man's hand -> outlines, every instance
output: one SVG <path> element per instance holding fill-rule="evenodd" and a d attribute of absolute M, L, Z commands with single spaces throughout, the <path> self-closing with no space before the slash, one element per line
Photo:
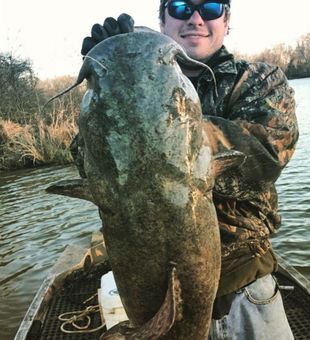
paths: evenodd
<path fill-rule="evenodd" d="M 125 33 L 132 32 L 134 28 L 134 21 L 132 17 L 124 13 L 119 16 L 117 20 L 111 17 L 106 18 L 103 25 L 97 24 L 93 25 L 91 32 L 91 37 L 84 38 L 82 45 L 81 54 L 84 56 L 96 45 L 107 38 L 115 35 Z"/>

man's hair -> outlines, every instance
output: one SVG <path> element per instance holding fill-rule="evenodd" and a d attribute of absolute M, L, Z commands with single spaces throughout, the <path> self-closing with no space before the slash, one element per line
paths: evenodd
<path fill-rule="evenodd" d="M 160 22 L 161 20 L 164 24 L 165 20 L 165 4 L 166 4 L 168 0 L 160 0 L 159 15 Z"/>
<path fill-rule="evenodd" d="M 165 23 L 165 7 L 166 3 L 170 0 L 160 0 L 159 14 L 159 18 L 161 22 Z M 228 5 L 224 5 L 225 7 L 225 18 L 226 20 L 229 16 L 230 12 L 230 4 Z"/>

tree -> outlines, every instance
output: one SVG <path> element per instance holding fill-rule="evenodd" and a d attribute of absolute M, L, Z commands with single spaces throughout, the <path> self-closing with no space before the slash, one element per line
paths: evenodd
<path fill-rule="evenodd" d="M 287 69 L 287 74 L 289 78 L 295 78 L 310 77 L 310 33 L 302 36 L 297 42 L 296 47 L 293 53 Z"/>
<path fill-rule="evenodd" d="M 289 79 L 306 77 L 310 77 L 310 33 L 308 33 L 300 37 L 296 44 L 296 47 L 289 46 L 285 44 L 279 44 L 271 48 L 266 49 L 258 54 L 250 55 L 242 54 L 234 51 L 235 56 L 239 59 L 243 59 L 247 60 L 251 62 L 256 62 L 260 61 L 279 66 L 286 74 Z"/>
<path fill-rule="evenodd" d="M 38 80 L 33 71 L 31 63 L 29 60 L 25 60 L 13 57 L 12 54 L 0 54 L 0 91 L 1 95 L 0 102 L 0 117 L 13 120 L 14 121 L 23 121 L 29 118 L 28 116 L 33 112 L 37 110 L 37 96 L 36 85 Z"/>

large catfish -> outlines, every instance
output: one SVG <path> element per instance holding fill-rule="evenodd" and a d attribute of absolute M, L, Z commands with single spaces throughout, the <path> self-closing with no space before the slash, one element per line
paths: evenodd
<path fill-rule="evenodd" d="M 188 58 L 182 48 L 168 37 L 156 32 L 142 30 L 109 38 L 96 46 L 86 56 L 77 81 L 71 88 L 87 78 L 88 88 L 82 102 L 79 123 L 80 137 L 82 141 L 83 166 L 87 179 L 87 192 L 84 197 L 98 205 L 103 223 L 103 234 L 109 258 L 123 305 L 130 320 L 129 324 L 113 328 L 101 338 L 106 339 L 170 339 L 185 340 L 205 339 L 208 333 L 214 300 L 218 285 L 220 270 L 220 240 L 216 214 L 212 200 L 212 190 L 214 183 L 214 168 L 218 170 L 224 162 L 213 160 L 209 143 L 203 128 L 203 120 L 199 98 L 192 84 L 180 69 L 178 62 L 200 64 Z M 83 198 L 82 192 L 71 192 L 72 196 Z M 60 191 L 60 186 L 51 190 Z"/>

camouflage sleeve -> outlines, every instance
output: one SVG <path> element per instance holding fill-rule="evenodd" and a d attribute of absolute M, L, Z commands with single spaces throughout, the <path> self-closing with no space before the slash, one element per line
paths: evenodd
<path fill-rule="evenodd" d="M 262 191 L 279 177 L 282 170 L 292 156 L 298 137 L 298 129 L 295 110 L 294 92 L 290 87 L 284 74 L 279 68 L 262 63 L 250 64 L 234 87 L 226 110 L 227 114 L 225 118 L 221 117 L 207 116 L 204 124 L 208 134 L 214 155 L 230 150 L 238 150 L 245 154 L 246 158 L 242 165 L 218 177 L 216 184 L 216 190 L 226 195 L 240 196 L 244 198 L 252 192 Z"/>

